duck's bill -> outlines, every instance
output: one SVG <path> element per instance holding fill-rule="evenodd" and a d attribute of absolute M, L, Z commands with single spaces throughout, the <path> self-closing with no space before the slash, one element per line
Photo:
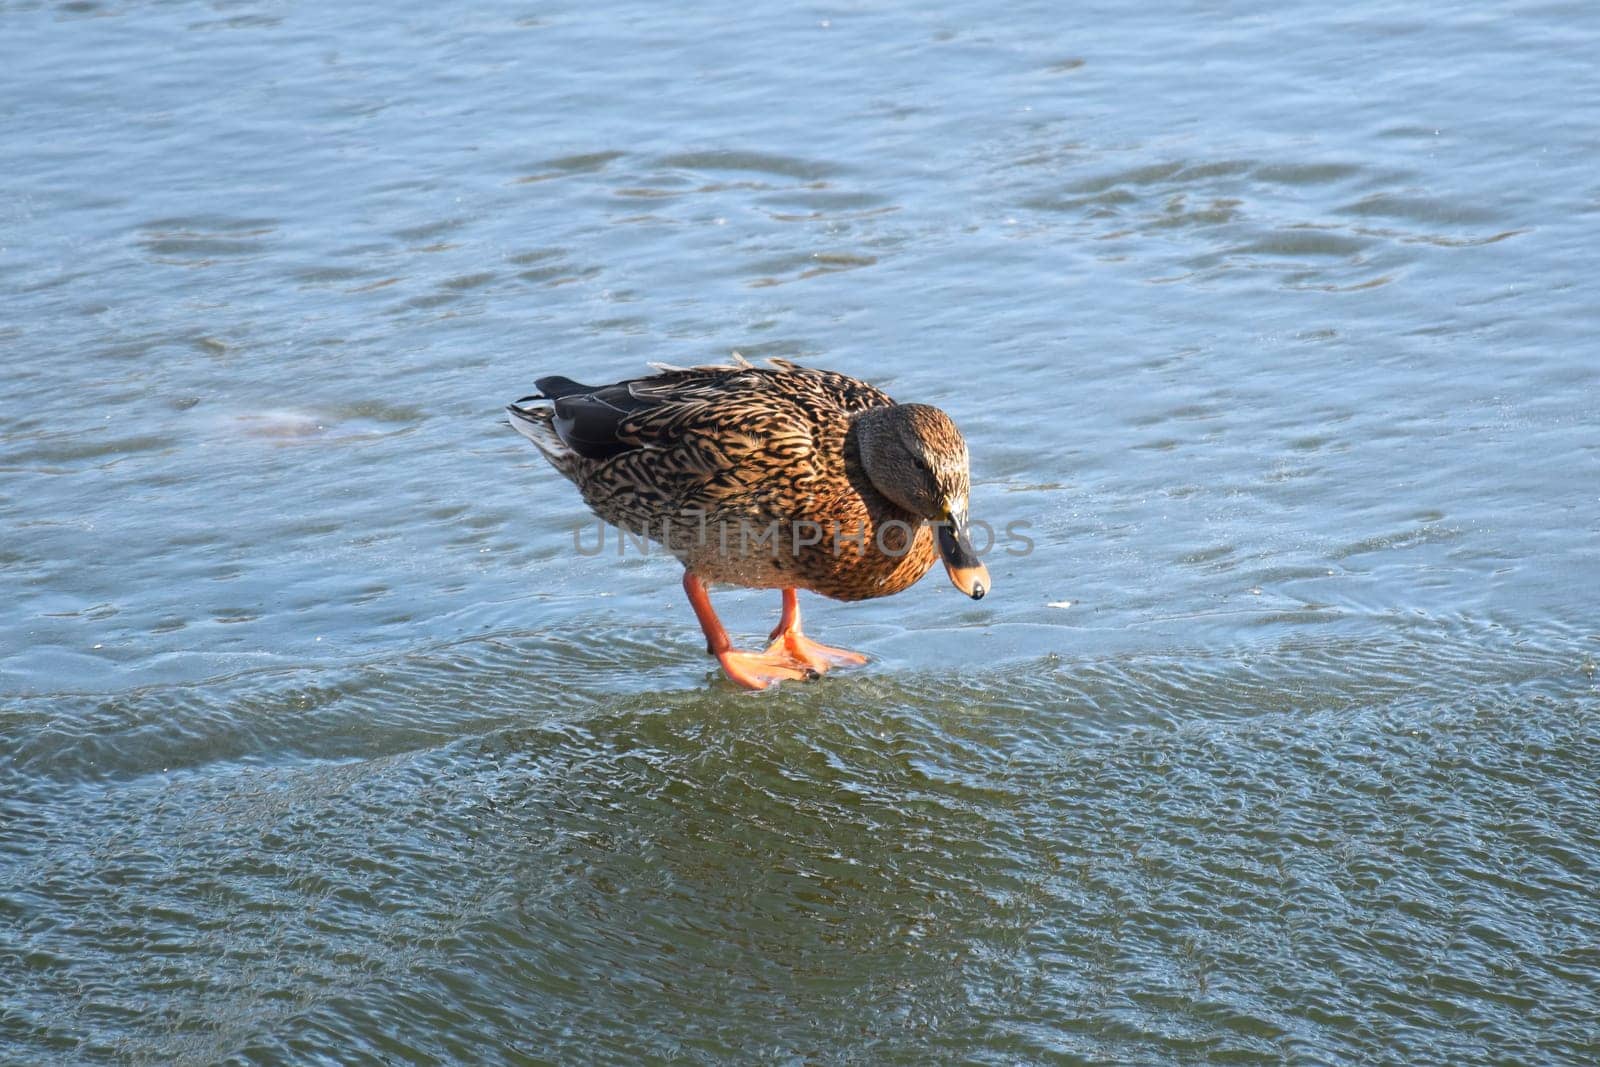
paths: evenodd
<path fill-rule="evenodd" d="M 975 552 L 967 532 L 964 520 L 951 520 L 936 526 L 936 538 L 939 551 L 951 580 L 958 590 L 975 600 L 981 599 L 991 587 L 988 571 Z"/>

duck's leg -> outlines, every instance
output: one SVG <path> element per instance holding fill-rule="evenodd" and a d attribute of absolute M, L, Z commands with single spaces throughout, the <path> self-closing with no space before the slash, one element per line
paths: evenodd
<path fill-rule="evenodd" d="M 750 689 L 761 690 L 778 681 L 814 678 L 817 670 L 793 658 L 783 648 L 775 646 L 762 653 L 733 650 L 727 634 L 711 605 L 705 584 L 686 568 L 683 580 L 684 589 L 706 636 L 708 653 L 717 657 L 728 677 L 738 684 Z"/>
<path fill-rule="evenodd" d="M 829 646 L 810 640 L 801 631 L 801 620 L 796 589 L 788 588 L 783 590 L 783 611 L 779 624 L 770 635 L 769 655 L 779 652 L 786 652 L 788 656 L 820 673 L 834 666 L 852 666 L 866 664 L 868 657 L 856 652 Z"/>

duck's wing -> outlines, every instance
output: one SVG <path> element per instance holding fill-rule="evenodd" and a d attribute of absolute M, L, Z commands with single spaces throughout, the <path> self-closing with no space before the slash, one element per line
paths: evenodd
<path fill-rule="evenodd" d="M 586 459 L 603 461 L 637 449 L 673 449 L 697 445 L 719 454 L 709 467 L 725 466 L 733 454 L 761 449 L 773 456 L 802 444 L 791 439 L 807 422 L 819 425 L 867 408 L 893 403 L 882 391 L 841 374 L 804 368 L 785 360 L 771 359 L 771 367 L 756 368 L 741 358 L 736 364 L 685 368 L 664 368 L 657 375 L 600 386 L 589 386 L 558 375 L 537 380 L 539 394 L 519 401 L 548 400 L 553 404 L 553 430 L 570 449 Z"/>

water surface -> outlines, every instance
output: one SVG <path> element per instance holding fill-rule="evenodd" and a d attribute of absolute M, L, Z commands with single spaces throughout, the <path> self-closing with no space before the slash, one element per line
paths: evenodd
<path fill-rule="evenodd" d="M 1596 314 L 1600 17 L 1585 4 L 1281 6 L 943 5 L 478 4 L 84 3 L 0 3 L 0 347 L 7 367 L 0 430 L 0 1060 L 28 1063 L 577 1062 L 1592 1061 L 1600 1049 L 1600 660 Z M 874 657 L 870 667 L 751 697 L 713 673 L 669 559 L 575 554 L 582 504 L 499 415 L 544 372 L 604 380 L 737 351 L 834 367 L 953 413 L 972 445 L 975 516 L 1030 524 L 1031 554 L 989 557 L 996 589 L 976 605 L 936 578 L 880 603 L 805 602 L 809 630 Z M 775 595 L 718 593 L 729 628 L 753 641 L 773 624 Z"/>

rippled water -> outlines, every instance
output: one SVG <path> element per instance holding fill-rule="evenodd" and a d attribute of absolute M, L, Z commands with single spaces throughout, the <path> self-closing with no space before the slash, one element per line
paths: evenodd
<path fill-rule="evenodd" d="M 0 418 L 0 1060 L 8 1062 L 760 1062 L 1591 1061 L 1600 1053 L 1600 626 L 1600 456 L 1594 279 L 1600 271 L 1600 15 L 1587 4 L 1138 6 L 532 4 L 77 3 L 0 3 L 0 346 L 7 369 Z M 975 516 L 1031 524 L 1032 554 L 990 557 L 995 593 L 975 605 L 938 580 L 866 605 L 805 602 L 813 633 L 872 655 L 868 668 L 752 697 L 719 680 L 666 559 L 574 554 L 578 499 L 500 419 L 539 373 L 606 379 L 737 350 L 834 367 L 952 411 L 972 444 Z M 777 616 L 772 594 L 719 593 L 730 628 L 754 640 Z"/>

